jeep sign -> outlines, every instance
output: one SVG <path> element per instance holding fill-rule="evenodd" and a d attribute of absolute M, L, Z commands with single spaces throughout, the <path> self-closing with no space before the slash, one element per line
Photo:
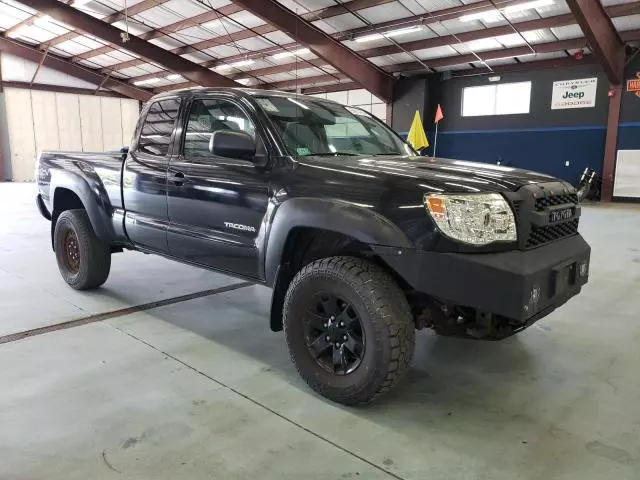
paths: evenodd
<path fill-rule="evenodd" d="M 559 81 L 553 83 L 552 99 L 551 106 L 551 110 L 559 109 L 586 108 L 595 106 L 597 86 L 597 78 L 582 79 Z"/>

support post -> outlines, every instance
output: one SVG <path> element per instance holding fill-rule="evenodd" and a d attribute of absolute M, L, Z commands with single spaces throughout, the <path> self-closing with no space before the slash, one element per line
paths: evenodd
<path fill-rule="evenodd" d="M 609 104 L 603 166 L 602 173 L 602 178 L 601 201 L 608 202 L 612 201 L 617 147 L 617 142 L 621 105 L 623 90 L 621 85 L 616 85 L 611 87 L 614 92 L 613 96 L 609 98 Z"/>

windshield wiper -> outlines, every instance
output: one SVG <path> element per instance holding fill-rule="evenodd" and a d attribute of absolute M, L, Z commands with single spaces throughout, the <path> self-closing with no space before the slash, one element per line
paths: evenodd
<path fill-rule="evenodd" d="M 304 156 L 361 156 L 364 154 L 359 154 L 348 152 L 327 152 L 323 153 L 311 153 Z"/>

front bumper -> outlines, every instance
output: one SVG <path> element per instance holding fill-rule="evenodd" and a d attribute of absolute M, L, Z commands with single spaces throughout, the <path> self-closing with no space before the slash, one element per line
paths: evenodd
<path fill-rule="evenodd" d="M 416 290 L 455 305 L 473 308 L 520 322 L 539 319 L 552 311 L 580 292 L 582 286 L 588 281 L 590 253 L 590 247 L 580 235 L 575 235 L 529 251 L 516 250 L 507 252 L 482 254 L 463 253 L 445 253 L 384 247 L 376 247 L 376 251 L 408 284 Z"/>

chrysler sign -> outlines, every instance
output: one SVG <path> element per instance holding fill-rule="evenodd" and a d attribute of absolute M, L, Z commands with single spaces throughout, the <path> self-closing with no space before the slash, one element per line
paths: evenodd
<path fill-rule="evenodd" d="M 552 110 L 559 109 L 585 108 L 594 107 L 596 102 L 597 78 L 582 79 L 559 81 L 554 82 L 553 86 L 551 108 Z"/>

